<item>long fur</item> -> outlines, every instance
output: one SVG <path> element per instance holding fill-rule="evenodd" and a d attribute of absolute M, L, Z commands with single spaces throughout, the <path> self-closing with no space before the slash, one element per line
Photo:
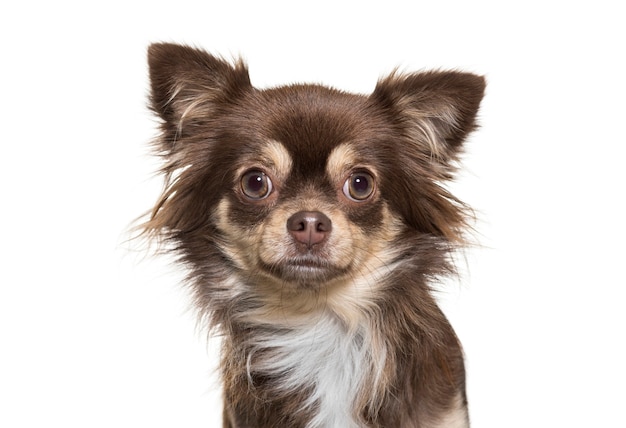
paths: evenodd
<path fill-rule="evenodd" d="M 161 132 L 154 146 L 164 162 L 165 189 L 141 229 L 145 235 L 162 243 L 189 270 L 188 281 L 200 312 L 214 331 L 223 336 L 221 369 L 224 391 L 224 427 L 469 427 L 462 350 L 454 332 L 430 293 L 432 285 L 455 270 L 450 255 L 463 244 L 471 210 L 447 190 L 444 183 L 453 177 L 465 137 L 476 128 L 475 119 L 485 86 L 484 78 L 455 70 L 407 74 L 394 73 L 379 82 L 370 96 L 350 94 L 317 85 L 296 85 L 260 90 L 251 85 L 246 66 L 240 61 L 233 64 L 198 49 L 170 44 L 153 44 L 149 50 L 151 107 L 161 120 Z M 292 215 L 300 213 L 321 213 L 329 220 L 315 244 L 304 244 L 284 226 Z M 256 200 L 242 190 L 243 176 L 249 171 L 261 171 L 272 190 Z M 351 177 L 363 171 L 374 184 L 364 200 L 356 200 L 344 191 Z"/>

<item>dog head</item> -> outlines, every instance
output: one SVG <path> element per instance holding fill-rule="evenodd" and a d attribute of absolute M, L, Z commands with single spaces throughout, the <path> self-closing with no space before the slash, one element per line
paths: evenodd
<path fill-rule="evenodd" d="M 199 272 L 215 265 L 272 289 L 289 290 L 339 286 L 378 273 L 411 255 L 460 242 L 467 217 L 465 206 L 442 186 L 452 176 L 464 138 L 475 128 L 475 118 L 485 87 L 484 78 L 461 72 L 431 72 L 403 75 L 394 73 L 379 82 L 371 95 L 355 95 L 316 85 L 294 85 L 262 90 L 252 87 L 246 67 L 241 61 L 232 64 L 198 49 L 168 44 L 156 44 L 149 49 L 152 108 L 162 120 L 162 132 L 155 145 L 166 162 L 163 170 L 169 182 L 146 227 L 148 232 L 174 240 L 186 263 Z"/>

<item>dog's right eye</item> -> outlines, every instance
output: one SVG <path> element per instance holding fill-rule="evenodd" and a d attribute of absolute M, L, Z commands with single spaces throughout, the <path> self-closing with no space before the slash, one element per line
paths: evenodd
<path fill-rule="evenodd" d="M 241 189 L 245 196 L 251 199 L 257 200 L 264 199 L 270 195 L 273 188 L 271 180 L 264 172 L 257 170 L 250 170 L 243 175 L 241 179 Z"/>

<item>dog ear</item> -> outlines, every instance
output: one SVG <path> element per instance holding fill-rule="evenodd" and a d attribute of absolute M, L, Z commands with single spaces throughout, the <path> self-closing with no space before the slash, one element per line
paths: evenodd
<path fill-rule="evenodd" d="M 397 197 L 394 201 L 407 224 L 422 232 L 441 237 L 454 244 L 464 243 L 464 232 L 472 215 L 471 210 L 441 185 L 442 181 L 452 178 L 458 156 L 464 140 L 470 132 L 476 128 L 476 115 L 485 90 L 485 81 L 483 77 L 467 73 L 452 71 L 436 71 L 403 75 L 394 73 L 379 82 L 371 96 L 372 101 L 380 105 L 405 139 L 393 141 L 398 155 L 398 169 L 407 173 L 394 174 L 394 179 L 387 184 L 391 195 L 418 195 L 414 197 Z"/>
<path fill-rule="evenodd" d="M 475 118 L 485 90 L 485 80 L 482 76 L 456 71 L 434 71 L 403 75 L 395 72 L 379 81 L 371 97 L 377 102 L 392 110 L 395 119 L 399 119 L 402 126 L 410 139 L 426 145 L 432 156 L 446 163 L 455 158 L 466 136 L 476 128 Z"/>
<path fill-rule="evenodd" d="M 202 50 L 176 44 L 160 43 L 151 45 L 148 50 L 148 59 L 151 88 L 150 102 L 152 109 L 164 120 L 164 131 L 170 130 L 179 136 L 185 126 L 196 124 L 210 116 L 220 104 L 234 100 L 247 90 L 252 89 L 246 65 L 240 60 L 233 65 Z"/>

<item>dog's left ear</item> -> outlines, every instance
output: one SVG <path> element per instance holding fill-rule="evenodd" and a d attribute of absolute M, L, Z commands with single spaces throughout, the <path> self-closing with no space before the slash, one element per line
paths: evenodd
<path fill-rule="evenodd" d="M 371 96 L 375 101 L 392 110 L 411 139 L 426 146 L 431 155 L 445 163 L 455 158 L 466 136 L 476 128 L 476 115 L 485 90 L 485 78 L 474 74 L 454 71 L 434 71 L 404 75 L 394 73 L 379 82 Z"/>

